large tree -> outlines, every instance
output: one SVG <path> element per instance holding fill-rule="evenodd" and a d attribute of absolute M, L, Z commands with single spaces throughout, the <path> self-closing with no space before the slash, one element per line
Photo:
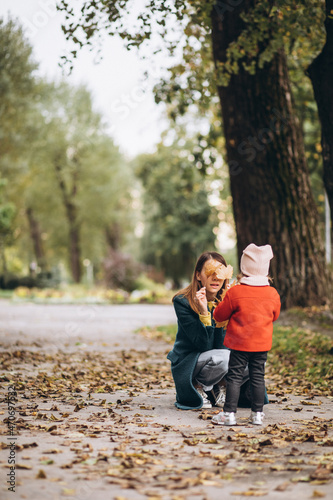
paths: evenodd
<path fill-rule="evenodd" d="M 218 89 L 221 105 L 228 160 L 239 256 L 245 247 L 252 241 L 260 245 L 268 243 L 272 245 L 276 257 L 272 262 L 271 270 L 285 306 L 321 303 L 326 299 L 329 285 L 318 222 L 318 214 L 312 195 L 304 151 L 302 132 L 296 116 L 289 78 L 285 53 L 282 49 L 270 60 L 261 66 L 256 61 L 256 71 L 252 74 L 240 65 L 237 73 L 232 73 L 227 85 L 219 85 Z M 218 9 L 212 9 L 212 34 L 214 58 L 217 67 L 226 62 L 229 48 L 245 29 L 244 17 L 251 8 L 252 1 L 243 1 L 240 6 L 221 15 Z M 260 55 L 260 44 L 257 51 Z"/>
<path fill-rule="evenodd" d="M 304 0 L 300 6 L 289 0 L 277 2 L 266 0 L 221 1 L 217 2 L 179 1 L 168 3 L 156 0 L 150 3 L 137 17 L 138 23 L 135 27 L 126 21 L 131 2 L 111 1 L 107 2 L 83 1 L 81 20 L 74 22 L 67 2 L 62 3 L 70 18 L 65 29 L 67 36 L 82 45 L 87 41 L 91 44 L 94 35 L 103 25 L 111 36 L 117 32 L 127 43 L 128 47 L 141 45 L 152 36 L 153 30 L 157 26 L 171 53 L 176 52 L 180 39 L 183 44 L 184 61 L 171 69 L 171 85 L 160 96 L 170 103 L 175 97 L 184 111 L 196 100 L 206 101 L 205 96 L 216 89 L 220 100 L 230 177 L 239 254 L 251 240 L 258 244 L 272 243 L 277 258 L 273 261 L 272 270 L 276 285 L 280 292 L 285 307 L 326 302 L 330 286 L 318 224 L 318 216 L 311 192 L 303 145 L 302 133 L 295 111 L 287 67 L 286 49 L 296 44 L 306 46 L 319 36 L 323 2 Z M 165 21 L 169 15 L 179 20 L 185 36 L 182 40 L 171 33 L 175 23 L 171 24 Z M 215 62 L 216 71 L 211 69 L 205 74 L 198 69 L 198 60 L 207 61 L 207 53 Z"/>
<path fill-rule="evenodd" d="M 333 0 L 326 0 L 325 18 L 326 40 L 322 50 L 308 68 L 308 73 L 312 82 L 322 128 L 322 148 L 324 173 L 323 175 L 325 187 L 329 199 L 331 214 L 331 220 L 333 220 L 333 93 L 332 89 L 333 83 Z"/>
<path fill-rule="evenodd" d="M 82 277 L 82 262 L 86 257 L 99 267 L 108 246 L 107 232 L 114 223 L 117 214 L 120 218 L 130 211 L 130 197 L 127 179 L 127 166 L 118 149 L 106 132 L 101 116 L 93 110 L 91 96 L 86 87 L 73 87 L 63 82 L 57 85 L 50 85 L 48 94 L 40 103 L 40 116 L 48 118 L 40 122 L 42 129 L 32 147 L 32 153 L 29 159 L 29 171 L 26 179 L 21 179 L 23 185 L 31 181 L 25 195 L 26 204 L 34 210 L 52 242 L 53 248 L 58 248 L 58 256 L 62 248 L 66 243 L 70 270 L 74 281 L 79 282 Z M 123 223 L 120 234 L 125 232 Z"/>
<path fill-rule="evenodd" d="M 32 49 L 25 38 L 22 29 L 14 20 L 10 19 L 6 22 L 0 18 L 0 94 L 1 98 L 0 113 L 0 186 L 2 203 L 0 212 L 0 227 L 1 251 L 3 266 L 3 271 L 7 271 L 5 248 L 8 243 L 13 243 L 15 230 L 15 214 L 20 215 L 15 204 L 8 194 L 14 186 L 16 176 L 18 171 L 22 172 L 25 168 L 25 157 L 31 144 L 27 137 L 31 121 L 31 112 L 38 97 L 38 84 L 35 77 L 35 71 L 37 66 L 32 57 Z"/>

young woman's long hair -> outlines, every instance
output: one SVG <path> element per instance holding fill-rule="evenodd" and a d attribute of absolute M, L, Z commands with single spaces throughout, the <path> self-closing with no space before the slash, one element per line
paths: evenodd
<path fill-rule="evenodd" d="M 201 281 L 197 279 L 197 274 L 201 272 L 205 264 L 209 260 L 215 260 L 221 263 L 225 266 L 228 266 L 223 256 L 216 252 L 209 252 L 209 251 L 201 254 L 196 264 L 193 275 L 191 283 L 185 288 L 176 293 L 173 299 L 180 295 L 184 296 L 188 301 L 192 309 L 199 314 L 199 310 L 196 303 L 196 293 L 202 286 Z M 230 280 L 226 279 L 223 284 L 221 288 L 218 292 L 216 296 L 217 301 L 220 302 L 222 294 Z"/>

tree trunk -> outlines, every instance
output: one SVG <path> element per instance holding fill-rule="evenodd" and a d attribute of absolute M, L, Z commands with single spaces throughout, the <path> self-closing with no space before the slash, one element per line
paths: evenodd
<path fill-rule="evenodd" d="M 331 215 L 331 220 L 333 220 L 333 0 L 326 0 L 326 15 L 325 26 L 327 35 L 325 44 L 321 52 L 308 68 L 308 74 L 312 83 L 322 130 L 322 137 L 321 141 L 322 145 L 323 165 L 323 178 L 325 187 L 329 200 Z"/>
<path fill-rule="evenodd" d="M 2 269 L 2 273 L 5 274 L 7 273 L 7 263 L 5 249 L 5 236 L 1 235 L 0 236 L 0 249 L 1 259 Z"/>
<path fill-rule="evenodd" d="M 304 153 L 301 129 L 295 115 L 285 56 L 281 51 L 253 76 L 240 67 L 239 73 L 232 76 L 228 86 L 218 88 L 222 112 L 230 177 L 230 182 L 237 236 L 238 258 L 246 246 L 252 242 L 258 245 L 271 244 L 275 255 L 271 263 L 271 275 L 280 294 L 283 308 L 327 303 L 330 285 L 318 223 L 318 213 L 312 196 Z M 249 10 L 252 1 L 244 0 L 240 5 L 220 15 L 218 9 L 212 9 L 212 35 L 214 60 L 217 67 L 226 60 L 226 51 L 230 43 L 237 38 L 245 25 L 238 15 L 243 10 Z"/>
<path fill-rule="evenodd" d="M 75 207 L 71 206 L 68 211 L 68 220 L 70 227 L 69 235 L 70 245 L 70 262 L 73 280 L 77 283 L 81 282 L 82 274 L 81 257 L 80 236 L 80 232 L 76 222 L 75 209 L 74 211 Z"/>
<path fill-rule="evenodd" d="M 62 195 L 69 227 L 69 242 L 70 264 L 73 279 L 75 283 L 80 283 L 82 276 L 81 254 L 80 239 L 80 228 L 77 219 L 77 209 L 74 200 L 77 193 L 77 170 L 73 174 L 73 183 L 70 196 L 67 191 L 65 182 L 63 178 L 62 169 L 59 160 L 55 159 L 55 169 L 58 182 Z"/>
<path fill-rule="evenodd" d="M 35 219 L 32 208 L 30 207 L 26 209 L 27 218 L 29 223 L 30 233 L 33 245 L 35 257 L 38 265 L 43 272 L 46 267 L 46 263 L 45 254 L 42 242 L 41 232 L 38 221 Z"/>
<path fill-rule="evenodd" d="M 121 239 L 121 227 L 119 223 L 115 222 L 114 223 L 109 225 L 105 230 L 105 234 L 107 243 L 109 247 L 113 250 L 118 251 L 120 247 Z"/>

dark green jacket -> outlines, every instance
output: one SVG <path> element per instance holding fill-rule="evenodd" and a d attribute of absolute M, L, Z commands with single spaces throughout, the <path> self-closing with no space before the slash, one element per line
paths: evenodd
<path fill-rule="evenodd" d="M 192 383 L 193 374 L 199 355 L 204 352 L 213 349 L 227 349 L 223 346 L 223 342 L 226 330 L 222 328 L 216 328 L 214 319 L 212 318 L 212 326 L 205 326 L 200 320 L 198 314 L 193 311 L 188 302 L 183 296 L 177 296 L 174 300 L 174 306 L 178 321 L 178 331 L 173 349 L 169 352 L 167 357 L 171 362 L 171 369 L 176 388 L 176 406 L 181 409 L 200 409 L 203 403 L 202 399 L 194 387 Z"/>

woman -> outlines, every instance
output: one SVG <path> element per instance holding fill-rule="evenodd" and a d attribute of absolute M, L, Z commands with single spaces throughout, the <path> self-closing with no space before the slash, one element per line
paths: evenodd
<path fill-rule="evenodd" d="M 178 321 L 178 331 L 173 349 L 169 352 L 167 357 L 171 362 L 171 368 L 176 388 L 176 406 L 180 409 L 190 409 L 211 408 L 213 404 L 222 408 L 225 400 L 225 377 L 228 370 L 229 350 L 222 345 L 226 331 L 225 329 L 227 322 L 219 324 L 214 321 L 213 316 L 214 307 L 222 300 L 233 272 L 232 267 L 227 265 L 223 256 L 216 252 L 205 252 L 199 258 L 195 267 L 191 284 L 174 295 L 173 302 Z M 248 381 L 248 372 L 244 377 L 244 382 Z"/>

